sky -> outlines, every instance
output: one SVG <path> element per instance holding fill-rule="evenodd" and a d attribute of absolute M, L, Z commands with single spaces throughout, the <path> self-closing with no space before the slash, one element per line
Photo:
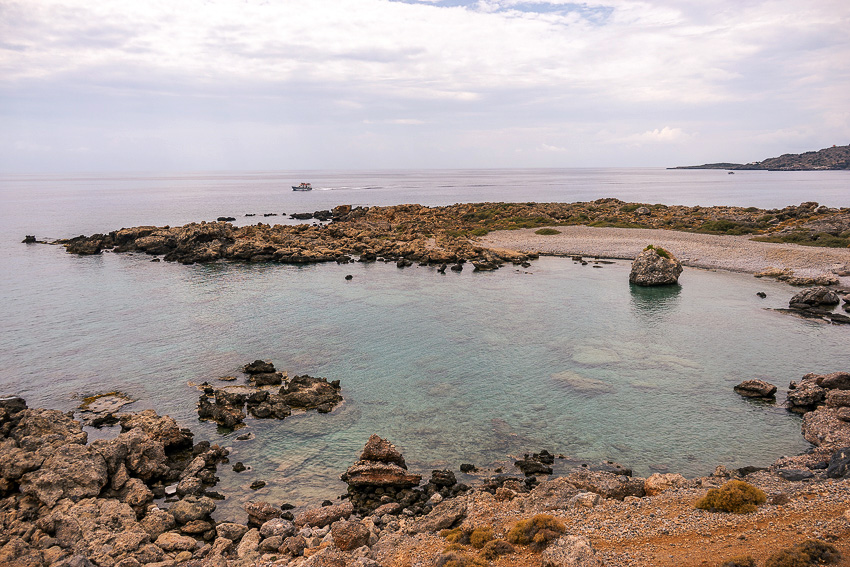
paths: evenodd
<path fill-rule="evenodd" d="M 658 167 L 723 161 L 744 162 L 850 143 L 850 3 L 845 0 L 605 0 L 583 3 L 549 0 L 0 0 L 0 173 L 34 172 L 549 167 Z"/>

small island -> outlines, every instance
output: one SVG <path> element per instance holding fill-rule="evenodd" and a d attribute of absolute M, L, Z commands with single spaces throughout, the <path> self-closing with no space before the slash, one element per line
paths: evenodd
<path fill-rule="evenodd" d="M 744 164 L 724 162 L 690 166 L 680 166 L 667 169 L 707 169 L 744 170 L 791 171 L 836 170 L 845 170 L 850 169 L 850 145 L 840 146 L 834 146 L 816 151 L 811 151 L 799 154 L 784 154 L 778 157 L 769 158 L 762 161 Z"/>

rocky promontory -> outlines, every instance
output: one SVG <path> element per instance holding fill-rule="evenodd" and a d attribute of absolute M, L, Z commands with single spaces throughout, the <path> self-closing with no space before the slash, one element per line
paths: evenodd
<path fill-rule="evenodd" d="M 746 170 L 793 171 L 818 170 L 843 170 L 850 169 L 850 145 L 845 146 L 834 146 L 816 151 L 811 151 L 798 154 L 784 154 L 778 157 L 769 158 L 762 161 L 744 164 L 732 163 L 715 163 L 696 166 L 680 166 L 672 169 L 711 169 Z"/>
<path fill-rule="evenodd" d="M 850 242 L 850 209 L 831 208 L 812 202 L 770 210 L 747 207 L 693 207 L 628 203 L 615 199 L 607 198 L 577 203 L 484 203 L 431 207 L 416 205 L 400 205 L 384 207 L 354 207 L 343 205 L 333 208 L 330 224 L 267 225 L 262 223 L 246 226 L 236 226 L 229 222 L 200 222 L 178 227 L 143 226 L 56 241 L 72 253 L 82 255 L 100 254 L 104 251 L 139 252 L 186 264 L 224 260 L 297 264 L 324 262 L 396 262 L 400 268 L 419 263 L 463 269 L 463 262 L 471 263 L 477 270 L 490 270 L 506 263 L 522 264 L 536 257 L 535 252 L 520 252 L 481 243 L 478 239 L 492 231 L 553 226 L 585 225 L 595 227 L 649 228 L 728 235 L 752 234 L 770 240 L 846 248 Z"/>

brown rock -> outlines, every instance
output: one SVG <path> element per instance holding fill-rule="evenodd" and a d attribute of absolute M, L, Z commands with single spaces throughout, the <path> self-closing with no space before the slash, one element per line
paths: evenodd
<path fill-rule="evenodd" d="M 359 522 L 351 522 L 342 520 L 332 524 L 331 529 L 331 536 L 336 547 L 344 551 L 350 551 L 369 544 L 370 532 L 368 528 Z"/>
<path fill-rule="evenodd" d="M 643 286 L 672 285 L 678 283 L 678 278 L 683 270 L 681 263 L 669 252 L 663 249 L 654 247 L 650 245 L 638 255 L 633 262 L 629 280 L 631 284 Z"/>
<path fill-rule="evenodd" d="M 644 480 L 600 471 L 576 470 L 563 477 L 571 484 L 579 489 L 596 493 L 606 498 L 622 500 L 627 496 L 634 496 L 641 497 L 645 495 Z"/>
<path fill-rule="evenodd" d="M 835 408 L 840 407 L 850 407 L 850 391 L 846 390 L 828 390 L 826 397 L 826 406 Z"/>
<path fill-rule="evenodd" d="M 687 486 L 687 481 L 682 475 L 673 473 L 664 474 L 658 473 L 653 474 L 644 481 L 644 489 L 646 496 L 653 496 L 670 489 L 677 488 L 681 488 Z"/>
<path fill-rule="evenodd" d="M 307 525 L 314 527 L 323 527 L 344 518 L 348 518 L 353 512 L 353 506 L 351 502 L 347 501 L 338 504 L 317 508 L 309 509 L 301 513 L 295 518 L 294 522 L 296 526 L 301 527 Z"/>
<path fill-rule="evenodd" d="M 387 440 L 381 438 L 377 435 L 373 433 L 368 440 L 361 455 L 359 460 L 364 461 L 373 461 L 395 464 L 406 470 L 407 468 L 405 461 L 402 455 L 394 445 Z"/>
<path fill-rule="evenodd" d="M 158 547 L 167 552 L 180 551 L 186 551 L 194 549 L 197 543 L 197 542 L 193 537 L 185 536 L 172 532 L 167 532 L 162 534 L 156 539 L 155 544 Z"/>
<path fill-rule="evenodd" d="M 760 398 L 774 398 L 778 387 L 759 379 L 750 379 L 742 382 L 734 387 L 734 391 L 740 395 L 745 397 Z"/>
<path fill-rule="evenodd" d="M 347 469 L 347 470 L 340 478 L 353 487 L 408 487 L 417 486 L 421 480 L 421 475 L 408 473 L 405 469 L 395 464 L 370 461 L 359 461 Z"/>

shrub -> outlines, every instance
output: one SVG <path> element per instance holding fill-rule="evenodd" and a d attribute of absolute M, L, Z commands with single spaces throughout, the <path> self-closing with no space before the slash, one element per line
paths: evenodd
<path fill-rule="evenodd" d="M 544 514 L 539 514 L 527 520 L 523 520 L 519 522 L 508 532 L 507 537 L 508 542 L 521 545 L 527 545 L 534 551 L 541 551 L 551 542 L 557 539 L 565 532 L 566 528 L 564 524 L 552 516 Z"/>
<path fill-rule="evenodd" d="M 644 249 L 644 251 L 653 250 L 660 256 L 664 258 L 669 258 L 671 257 L 670 253 L 663 248 L 659 246 L 655 246 L 651 244 Z"/>
<path fill-rule="evenodd" d="M 764 492 L 751 484 L 737 480 L 731 480 L 719 489 L 710 489 L 705 497 L 696 502 L 695 507 L 703 510 L 732 512 L 738 514 L 748 513 L 756 510 L 757 505 L 765 503 L 767 498 Z"/>
<path fill-rule="evenodd" d="M 439 535 L 444 538 L 448 542 L 454 544 L 463 544 L 465 545 L 470 543 L 470 531 L 459 528 L 448 529 L 442 530 Z"/>
<path fill-rule="evenodd" d="M 514 553 L 515 549 L 511 544 L 504 540 L 493 540 L 486 543 L 478 556 L 490 561 L 494 560 L 500 556 Z"/>
<path fill-rule="evenodd" d="M 469 544 L 476 549 L 480 549 L 484 547 L 486 543 L 491 542 L 494 538 L 491 527 L 480 527 L 473 530 L 469 536 Z"/>
<path fill-rule="evenodd" d="M 644 206 L 638 203 L 629 203 L 631 204 L 626 204 L 620 207 L 620 212 L 625 213 L 633 212 L 642 206 Z"/>
<path fill-rule="evenodd" d="M 720 567 L 756 567 L 755 560 L 750 556 L 739 556 L 730 559 L 724 562 Z"/>
<path fill-rule="evenodd" d="M 440 556 L 435 563 L 436 567 L 485 567 L 487 563 L 485 559 L 478 557 L 471 557 L 465 554 L 451 551 Z"/>
<path fill-rule="evenodd" d="M 542 228 L 535 231 L 535 234 L 542 235 L 553 235 L 560 234 L 560 231 L 557 230 L 552 228 Z"/>

